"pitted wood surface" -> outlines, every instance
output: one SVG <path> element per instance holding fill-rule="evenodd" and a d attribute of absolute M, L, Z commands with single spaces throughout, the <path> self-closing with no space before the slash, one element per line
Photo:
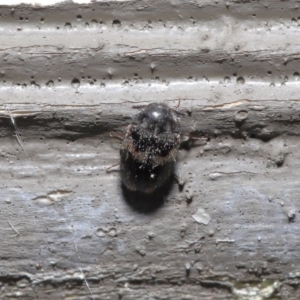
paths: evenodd
<path fill-rule="evenodd" d="M 300 67 L 298 57 L 300 49 L 298 23 L 298 1 L 184 1 L 98 1 L 84 6 L 68 2 L 48 7 L 0 7 L 0 90 L 1 182 L 0 197 L 1 225 L 0 270 L 1 298 L 6 299 L 225 299 L 299 299 L 299 196 L 300 192 L 299 177 L 300 146 L 299 81 Z M 183 132 L 197 136 L 210 136 L 210 141 L 206 145 L 186 143 L 179 152 L 176 171 L 184 186 L 181 192 L 175 183 L 164 202 L 151 209 L 151 204 L 130 201 L 121 189 L 118 170 L 106 174 L 105 168 L 119 162 L 120 141 L 110 138 L 110 133 L 122 134 L 137 110 L 134 106 L 161 101 L 174 108 L 180 98 Z"/>

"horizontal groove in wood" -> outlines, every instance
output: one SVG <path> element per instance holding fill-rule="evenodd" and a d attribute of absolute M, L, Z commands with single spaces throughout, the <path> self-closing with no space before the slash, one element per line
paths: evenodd
<path fill-rule="evenodd" d="M 154 3 L 147 1 L 140 5 L 134 1 L 100 1 L 88 6 L 64 3 L 50 9 L 39 7 L 22 6 L 14 8 L 2 7 L 0 19 L 0 56 L 1 60 L 0 77 L 0 86 L 40 84 L 53 81 L 75 79 L 90 81 L 112 80 L 118 82 L 137 80 L 148 82 L 152 80 L 167 81 L 190 79 L 197 80 L 222 80 L 235 74 L 237 78 L 241 77 L 245 80 L 270 83 L 277 82 L 297 82 L 300 74 L 299 57 L 300 46 L 299 39 L 297 1 L 282 2 L 277 0 L 267 5 L 262 0 L 254 3 L 247 1 L 231 1 L 212 4 L 208 1 L 199 1 Z M 273 19 L 264 11 L 270 11 Z M 70 16 L 63 21 L 62 17 Z"/>

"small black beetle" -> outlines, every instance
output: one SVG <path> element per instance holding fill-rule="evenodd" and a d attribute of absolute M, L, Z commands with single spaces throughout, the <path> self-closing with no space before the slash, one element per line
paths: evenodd
<path fill-rule="evenodd" d="M 174 169 L 177 152 L 181 141 L 181 130 L 179 114 L 175 109 L 170 109 L 167 105 L 159 103 L 151 103 L 133 117 L 132 122 L 128 127 L 120 152 L 121 158 L 121 174 L 122 182 L 128 190 L 141 192 L 147 194 L 151 194 L 166 183 L 174 173 Z"/>

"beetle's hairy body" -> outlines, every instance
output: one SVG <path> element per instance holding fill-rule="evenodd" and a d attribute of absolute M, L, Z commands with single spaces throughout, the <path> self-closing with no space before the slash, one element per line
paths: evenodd
<path fill-rule="evenodd" d="M 151 193 L 163 185 L 173 174 L 176 156 L 181 138 L 181 127 L 179 122 L 179 118 L 176 111 L 163 104 L 154 103 L 149 105 L 143 110 L 133 117 L 132 123 L 128 126 L 125 138 L 120 152 L 121 156 L 121 175 L 123 184 L 130 190 L 135 191 L 139 191 L 147 194 Z"/>

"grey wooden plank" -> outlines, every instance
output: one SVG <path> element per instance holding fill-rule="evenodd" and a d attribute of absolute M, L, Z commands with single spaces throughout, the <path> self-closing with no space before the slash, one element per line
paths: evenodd
<path fill-rule="evenodd" d="M 164 1 L 98 1 L 89 5 L 78 6 L 72 3 L 63 3 L 54 7 L 33 7 L 29 6 L 1 7 L 0 36 L 1 77 L 0 86 L 0 161 L 1 186 L 0 197 L 1 224 L 0 271 L 1 298 L 6 299 L 222 299 L 299 299 L 299 225 L 298 214 L 299 182 L 299 122 L 298 1 L 230 1 L 226 3 L 206 1 Z M 175 183 L 165 198 L 135 201 L 122 191 L 118 172 L 105 173 L 105 168 L 119 161 L 120 141 L 110 138 L 110 132 L 123 132 L 136 110 L 133 105 L 160 101 L 174 107 L 180 98 L 184 132 L 200 136 L 207 135 L 212 139 L 205 145 L 181 148 L 175 172 L 183 178 L 185 185 L 181 192 Z M 208 225 L 200 222 L 205 215 Z M 211 37 L 203 39 L 209 30 Z M 18 126 L 18 141 L 14 124 Z"/>

